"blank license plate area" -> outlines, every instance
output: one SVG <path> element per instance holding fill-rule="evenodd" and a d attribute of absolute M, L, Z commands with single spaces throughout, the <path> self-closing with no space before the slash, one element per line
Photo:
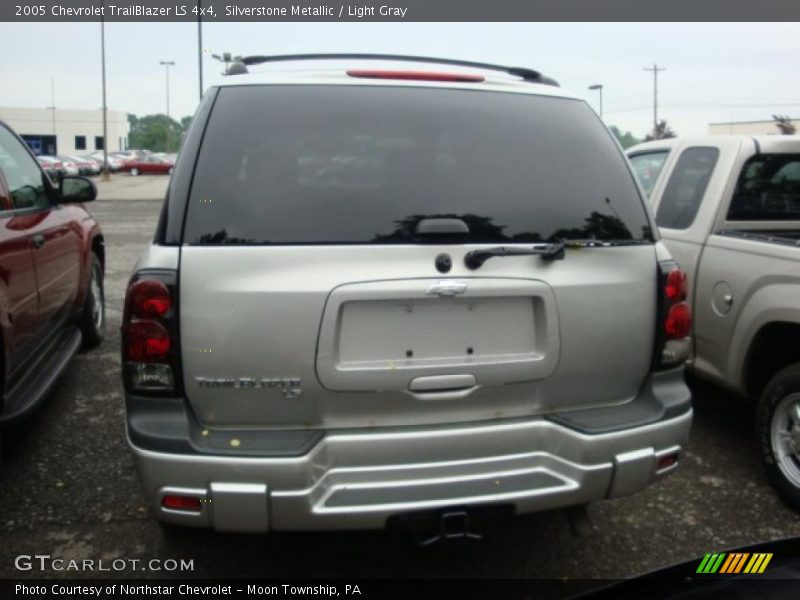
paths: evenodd
<path fill-rule="evenodd" d="M 515 297 L 439 298 L 350 301 L 341 305 L 338 342 L 338 368 L 386 368 L 462 364 L 531 359 L 537 354 L 537 305 L 541 304 L 540 299 L 528 296 Z"/>

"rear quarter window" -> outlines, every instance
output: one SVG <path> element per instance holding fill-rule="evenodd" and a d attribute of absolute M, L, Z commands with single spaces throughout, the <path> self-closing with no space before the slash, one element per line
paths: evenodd
<path fill-rule="evenodd" d="M 693 224 L 719 156 L 719 149 L 711 147 L 693 147 L 686 149 L 681 153 L 665 187 L 657 210 L 656 219 L 658 226 L 670 229 L 687 229 Z"/>
<path fill-rule="evenodd" d="M 509 93 L 389 86 L 261 86 L 222 87 L 215 102 L 198 156 L 186 220 L 184 244 L 382 244 L 413 243 L 415 226 L 422 218 L 457 217 L 465 221 L 471 230 L 467 242 L 532 242 L 559 239 L 597 239 L 652 240 L 648 218 L 625 159 L 591 109 L 582 101 Z"/>
<path fill-rule="evenodd" d="M 633 154 L 629 159 L 640 182 L 645 192 L 649 197 L 667 158 L 669 153 L 667 150 Z"/>

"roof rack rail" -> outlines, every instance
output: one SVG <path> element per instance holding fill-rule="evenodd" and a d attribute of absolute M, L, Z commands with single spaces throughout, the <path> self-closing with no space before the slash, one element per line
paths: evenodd
<path fill-rule="evenodd" d="M 532 69 L 454 59 L 446 59 L 423 56 L 359 53 L 319 53 L 315 54 L 265 55 L 245 56 L 232 63 L 226 74 L 231 75 L 243 74 L 248 72 L 247 67 L 264 63 L 309 60 L 375 60 L 398 61 L 439 64 L 468 67 L 502 72 L 520 78 L 525 81 L 555 86 L 559 86 L 558 82 Z"/>

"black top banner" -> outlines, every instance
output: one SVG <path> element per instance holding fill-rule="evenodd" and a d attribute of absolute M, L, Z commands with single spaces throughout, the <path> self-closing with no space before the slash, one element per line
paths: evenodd
<path fill-rule="evenodd" d="M 172 2 L 165 0 L 13 0 L 0 3 L 0 21 L 15 22 L 68 22 L 91 21 L 128 22 L 185 22 L 201 20 L 205 22 L 325 22 L 347 21 L 354 22 L 514 22 L 573 22 L 584 21 L 607 22 L 668 21 L 691 22 L 800 21 L 800 3 L 796 0 L 452 0 L 386 0 L 375 2 L 370 0 L 346 3 L 317 0 L 179 0 Z"/>

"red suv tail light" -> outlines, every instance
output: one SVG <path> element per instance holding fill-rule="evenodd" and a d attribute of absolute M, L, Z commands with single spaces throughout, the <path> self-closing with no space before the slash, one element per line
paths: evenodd
<path fill-rule="evenodd" d="M 176 274 L 171 271 L 141 271 L 133 277 L 127 288 L 122 327 L 122 355 L 124 384 L 128 392 L 149 395 L 179 395 L 181 386 L 179 341 L 176 302 Z"/>
<path fill-rule="evenodd" d="M 165 284 L 158 280 L 152 279 L 142 279 L 132 284 L 128 290 L 128 294 L 132 302 L 131 311 L 136 317 L 144 317 L 148 316 L 157 317 L 163 317 L 171 307 L 171 295 L 169 290 Z"/>
<path fill-rule="evenodd" d="M 159 323 L 151 320 L 134 320 L 125 325 L 126 343 L 123 348 L 126 360 L 137 362 L 151 363 L 165 360 L 168 356 L 171 344 L 169 334 L 165 328 Z"/>
<path fill-rule="evenodd" d="M 676 366 L 687 359 L 691 349 L 691 341 L 690 337 L 692 324 L 691 309 L 686 301 L 688 288 L 686 274 L 672 261 L 666 261 L 659 264 L 659 297 L 658 324 L 656 334 L 656 344 L 654 356 L 654 368 L 658 370 Z"/>

